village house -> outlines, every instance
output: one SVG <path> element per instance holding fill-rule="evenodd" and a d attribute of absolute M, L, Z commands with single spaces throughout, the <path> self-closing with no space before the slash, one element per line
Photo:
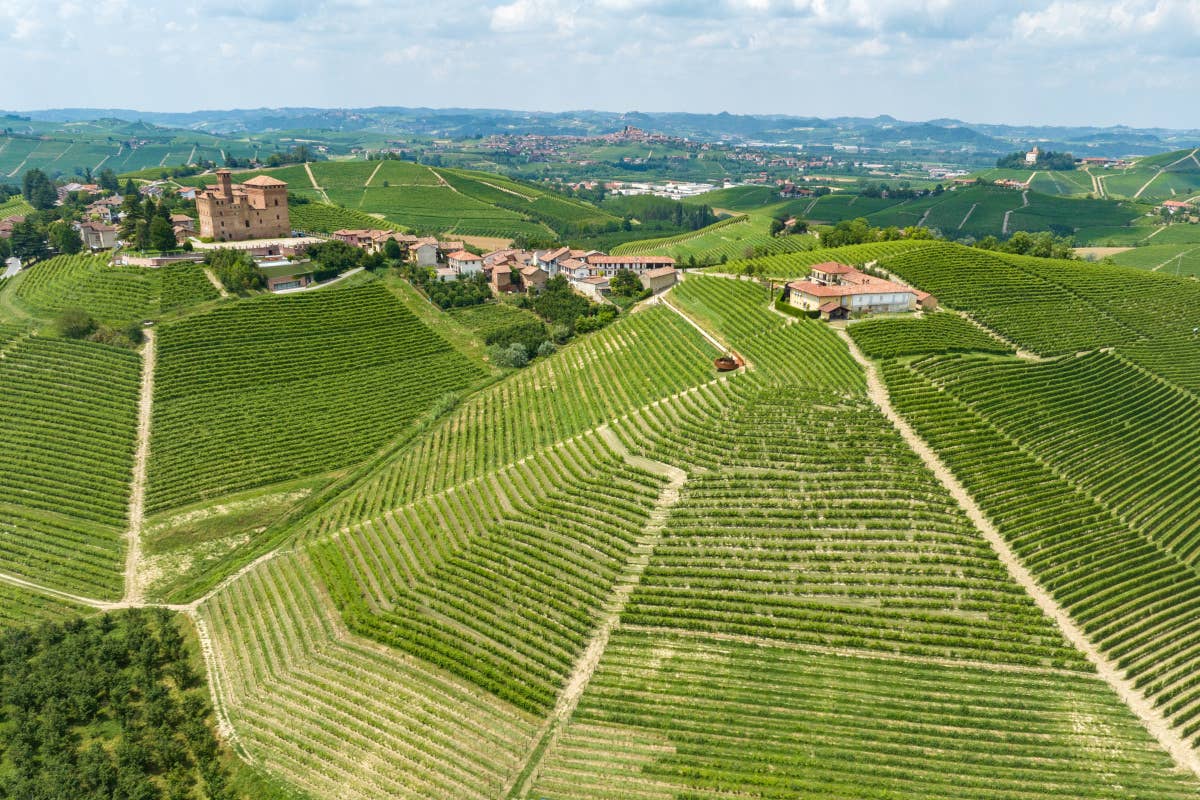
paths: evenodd
<path fill-rule="evenodd" d="M 184 228 L 195 231 L 195 220 L 191 217 L 185 214 L 170 214 L 170 221 L 172 225 Z"/>
<path fill-rule="evenodd" d="M 787 301 L 792 307 L 805 311 L 818 311 L 822 319 L 843 319 L 852 314 L 910 312 L 919 307 L 936 307 L 936 297 L 889 280 L 864 273 L 853 267 L 835 262 L 828 262 L 812 266 L 809 277 L 787 283 Z"/>
<path fill-rule="evenodd" d="M 1030 151 L 1025 154 L 1025 163 L 1028 165 L 1036 165 L 1040 155 L 1040 149 L 1035 145 Z"/>
<path fill-rule="evenodd" d="M 417 240 L 410 248 L 410 253 L 418 266 L 436 267 L 438 263 L 439 249 L 439 244 L 436 239 L 429 238 Z"/>
<path fill-rule="evenodd" d="M 461 250 L 447 254 L 447 266 L 460 277 L 481 274 L 483 270 L 483 259 L 479 256 L 464 250 Z"/>
<path fill-rule="evenodd" d="M 0 238 L 9 238 L 12 236 L 13 226 L 24 222 L 26 218 L 24 215 L 15 215 L 0 221 Z"/>
<path fill-rule="evenodd" d="M 108 197 L 102 198 L 91 203 L 86 207 L 85 212 L 88 217 L 107 223 L 113 223 L 118 217 L 118 211 L 124 199 L 119 195 L 113 195 Z"/>
<path fill-rule="evenodd" d="M 572 282 L 572 285 L 581 293 L 594 300 L 600 300 L 606 295 L 610 293 L 610 282 L 609 278 L 602 276 L 593 276 L 582 280 Z"/>
<path fill-rule="evenodd" d="M 79 223 L 79 230 L 84 246 L 91 250 L 103 250 L 112 249 L 116 246 L 118 227 L 99 222 L 88 222 Z"/>
<path fill-rule="evenodd" d="M 217 183 L 204 189 L 196 198 L 201 236 L 218 241 L 241 241 L 288 237 L 291 231 L 287 199 L 287 183 L 265 175 L 256 176 L 241 184 L 233 184 L 230 169 L 217 170 Z"/>
<path fill-rule="evenodd" d="M 1196 210 L 1196 206 L 1189 202 L 1172 200 L 1166 200 L 1161 204 L 1160 208 L 1172 215 L 1181 214 L 1189 214 Z"/>

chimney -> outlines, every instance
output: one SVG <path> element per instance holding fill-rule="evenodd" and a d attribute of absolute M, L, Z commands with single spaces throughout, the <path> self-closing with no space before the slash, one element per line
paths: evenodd
<path fill-rule="evenodd" d="M 221 195 L 224 199 L 228 200 L 232 198 L 232 192 L 231 171 L 228 169 L 221 169 L 217 171 L 218 183 Z"/>

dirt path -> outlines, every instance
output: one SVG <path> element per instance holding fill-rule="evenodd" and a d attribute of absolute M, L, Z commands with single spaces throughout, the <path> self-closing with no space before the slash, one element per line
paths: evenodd
<path fill-rule="evenodd" d="M 1174 161 L 1160 168 L 1141 188 L 1134 194 L 1132 199 L 1138 199 L 1149 186 L 1168 169 L 1176 164 L 1189 159 L 1197 162 L 1196 155 L 1197 151 L 1200 151 L 1200 147 L 1192 150 L 1189 154 Z"/>
<path fill-rule="evenodd" d="M 143 359 L 142 376 L 139 400 L 136 447 L 129 503 L 129 525 L 126 539 L 127 549 L 124 575 L 125 585 L 124 601 L 131 603 L 142 602 L 144 591 L 140 576 L 141 552 L 141 535 L 143 530 L 147 463 L 149 455 L 156 356 L 155 331 L 147 329 L 145 333 L 145 341 L 142 352 Z"/>
<path fill-rule="evenodd" d="M 520 193 L 488 182 L 481 179 L 477 182 L 499 191 L 504 192 L 527 201 L 532 202 L 538 198 L 524 195 Z"/>
<path fill-rule="evenodd" d="M 1200 777 L 1200 759 L 1192 748 L 1171 727 L 1164 717 L 1087 637 L 1071 617 L 1037 581 L 1012 550 L 969 493 L 933 450 L 895 410 L 875 364 L 864 356 L 843 328 L 837 331 L 846 343 L 852 356 L 866 371 L 869 397 L 897 429 L 907 444 L 921 459 L 963 509 L 969 518 L 996 553 L 1014 581 L 1026 591 L 1045 614 L 1054 620 L 1066 639 L 1087 657 L 1102 678 L 1139 719 L 1181 769 L 1187 770 Z"/>
<path fill-rule="evenodd" d="M 720 340 L 697 322 L 678 308 L 664 298 L 660 297 L 658 301 L 685 320 L 693 327 L 711 344 L 716 348 L 723 353 L 732 352 L 731 348 Z"/>
<path fill-rule="evenodd" d="M 223 299 L 227 299 L 232 296 L 213 272 L 211 268 L 206 266 L 203 271 L 209 281 L 218 292 Z"/>
<path fill-rule="evenodd" d="M 927 208 L 922 216 L 917 223 L 915 227 L 923 227 L 926 221 L 932 210 L 932 206 Z"/>
<path fill-rule="evenodd" d="M 193 608 L 185 612 L 192 622 L 196 632 L 208 679 L 211 701 L 216 719 L 217 734 L 234 748 L 235 752 L 246 762 L 253 764 L 255 760 L 241 742 L 229 716 L 223 681 L 223 669 L 218 662 L 217 652 L 205 621 Z"/>
<path fill-rule="evenodd" d="M 185 162 L 185 165 L 189 165 L 194 163 L 194 159 L 196 152 L 197 148 L 194 144 Z"/>
<path fill-rule="evenodd" d="M 585 649 L 577 660 L 552 713 L 534 742 L 522 768 L 518 771 L 510 786 L 505 786 L 501 796 L 509 798 L 526 797 L 546 756 L 571 718 L 604 653 L 611 635 L 619 624 L 621 615 L 632 593 L 639 583 L 654 550 L 659 543 L 672 507 L 677 503 L 688 474 L 677 467 L 631 454 L 609 426 L 605 425 L 597 430 L 609 447 L 633 466 L 651 471 L 668 478 L 637 540 L 623 574 L 613 588 L 605 604 L 599 625 Z"/>
<path fill-rule="evenodd" d="M 976 209 L 979 203 L 973 203 L 971 207 L 965 215 L 958 227 L 958 230 L 962 230 L 965 225 Z"/>
<path fill-rule="evenodd" d="M 1183 257 L 1187 256 L 1200 249 L 1200 247 L 1196 247 L 1179 253 L 1163 262 L 1153 267 L 1151 271 L 1158 271 L 1172 262 L 1181 261 Z"/>
<path fill-rule="evenodd" d="M 363 188 L 369 188 L 372 182 L 384 163 L 384 161 L 380 160 L 376 167 L 366 181 Z"/>
<path fill-rule="evenodd" d="M 312 170 L 309 162 L 305 162 L 304 167 L 312 185 L 312 188 L 319 193 L 327 204 L 332 204 L 326 192 L 318 183 Z"/>

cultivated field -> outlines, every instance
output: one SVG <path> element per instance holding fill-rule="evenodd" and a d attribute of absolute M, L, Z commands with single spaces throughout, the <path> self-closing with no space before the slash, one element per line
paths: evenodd
<path fill-rule="evenodd" d="M 488 339 L 538 321 L 525 311 L 495 304 L 445 315 L 388 277 L 345 288 L 187 305 L 156 328 L 155 357 L 37 332 L 36 321 L 0 327 L 0 439 L 0 606 L 0 624 L 89 614 L 122 595 L 134 606 L 165 551 L 190 560 L 165 592 L 194 623 L 221 735 L 232 752 L 309 798 L 847 798 L 1012 800 L 1194 798 L 1200 790 L 1200 623 L 1200 528 L 1191 444 L 1200 436 L 1200 365 L 1194 333 L 1200 285 L 1162 271 L 1017 257 L 941 243 L 899 242 L 767 257 L 761 264 L 774 277 L 800 276 L 815 261 L 872 262 L 939 296 L 945 311 L 852 321 L 843 328 L 774 311 L 774 295 L 762 282 L 690 273 L 671 291 L 517 371 L 486 371 L 477 355 Z M 89 260 L 46 262 L 18 278 L 15 302 L 43 313 L 79 301 L 111 320 L 165 306 L 166 278 L 133 280 L 126 292 Z M 313 170 L 325 193 L 450 192 L 450 171 L 386 162 Z M 540 202 L 525 186 L 466 175 L 456 194 L 494 209 Z M 154 366 L 147 485 L 137 479 L 141 366 Z M 746 366 L 718 375 L 711 359 L 729 351 Z M 726 199 L 750 205 L 768 198 L 740 191 Z M 561 222 L 579 211 L 541 207 Z"/>
<path fill-rule="evenodd" d="M 149 469 L 148 509 L 158 511 L 249 488 L 335 470 L 366 458 L 405 428 L 442 396 L 464 390 L 481 376 L 481 372 L 401 306 L 383 286 L 377 283 L 353 288 L 324 290 L 297 295 L 255 298 L 164 326 L 160 333 L 154 432 Z"/>
<path fill-rule="evenodd" d="M 0 329 L 0 451 L 0 570 L 56 588 L 106 598 L 120 595 L 122 585 L 123 536 L 133 464 L 140 364 L 136 353 L 99 344 L 45 338 L 10 328 Z"/>

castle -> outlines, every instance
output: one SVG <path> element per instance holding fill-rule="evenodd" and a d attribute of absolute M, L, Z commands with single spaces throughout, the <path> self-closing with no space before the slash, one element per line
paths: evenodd
<path fill-rule="evenodd" d="M 200 226 L 200 236 L 217 241 L 241 241 L 255 239 L 290 237 L 291 232 L 288 205 L 286 182 L 262 174 L 241 184 L 232 183 L 230 169 L 217 170 L 217 183 L 205 188 L 195 197 Z"/>

